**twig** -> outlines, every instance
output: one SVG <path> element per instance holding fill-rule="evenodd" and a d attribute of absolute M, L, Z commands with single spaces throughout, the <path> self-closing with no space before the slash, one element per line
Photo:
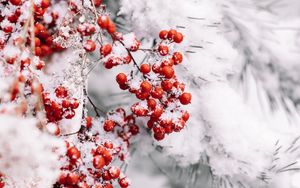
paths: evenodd
<path fill-rule="evenodd" d="M 100 117 L 100 115 L 98 111 L 98 109 L 101 113 L 105 114 L 105 112 L 96 106 L 89 96 L 87 97 L 95 112 L 96 113 L 96 117 Z"/>

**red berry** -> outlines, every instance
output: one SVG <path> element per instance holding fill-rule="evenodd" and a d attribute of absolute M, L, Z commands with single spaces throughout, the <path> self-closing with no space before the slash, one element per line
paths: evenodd
<path fill-rule="evenodd" d="M 92 52 L 96 49 L 96 45 L 94 41 L 90 40 L 87 40 L 84 46 L 84 49 L 88 52 Z"/>
<path fill-rule="evenodd" d="M 177 31 L 173 29 L 172 29 L 170 30 L 169 31 L 167 37 L 169 40 L 173 40 L 175 36 L 177 33 Z"/>
<path fill-rule="evenodd" d="M 103 29 L 106 29 L 107 28 L 109 24 L 109 20 L 110 20 L 108 16 L 104 15 L 102 16 L 100 16 L 97 21 L 98 25 Z"/>
<path fill-rule="evenodd" d="M 150 119 L 147 123 L 147 127 L 150 129 L 152 129 L 154 125 L 155 121 L 156 120 Z"/>
<path fill-rule="evenodd" d="M 48 0 L 42 0 L 41 3 L 41 7 L 44 9 L 49 7 L 50 5 L 50 1 Z"/>
<path fill-rule="evenodd" d="M 96 155 L 93 159 L 93 164 L 94 168 L 98 169 L 102 169 L 105 165 L 105 161 L 104 157 L 100 155 Z"/>
<path fill-rule="evenodd" d="M 183 57 L 181 53 L 179 52 L 175 52 L 172 57 L 173 60 L 175 65 L 182 63 L 183 59 Z"/>
<path fill-rule="evenodd" d="M 95 7 L 99 7 L 101 5 L 102 1 L 103 0 L 93 0 Z"/>
<path fill-rule="evenodd" d="M 131 47 L 130 45 L 130 51 L 135 52 L 139 49 L 141 43 L 136 39 L 135 39 L 134 43 Z"/>
<path fill-rule="evenodd" d="M 149 64 L 142 64 L 140 68 L 141 72 L 144 74 L 148 74 L 151 70 L 151 68 Z"/>
<path fill-rule="evenodd" d="M 164 91 L 170 91 L 171 90 L 173 86 L 172 82 L 168 80 L 165 80 L 161 82 L 161 86 Z"/>
<path fill-rule="evenodd" d="M 146 116 L 148 112 L 148 110 L 142 107 L 137 103 L 131 106 L 132 113 L 133 112 L 135 115 L 140 116 Z"/>
<path fill-rule="evenodd" d="M 139 90 L 135 93 L 137 98 L 141 100 L 145 100 L 145 99 L 149 98 L 150 94 L 150 93 L 145 91 Z"/>
<path fill-rule="evenodd" d="M 129 86 L 126 84 L 123 84 L 119 85 L 119 86 L 121 90 L 125 90 L 129 89 Z"/>
<path fill-rule="evenodd" d="M 174 85 L 175 88 L 179 89 L 183 92 L 185 89 L 185 84 L 177 82 L 175 82 Z"/>
<path fill-rule="evenodd" d="M 103 180 L 108 181 L 112 179 L 110 176 L 109 171 L 107 170 L 105 170 L 102 175 Z"/>
<path fill-rule="evenodd" d="M 155 73 L 159 73 L 161 69 L 161 67 L 157 64 L 153 64 L 152 67 L 152 71 Z"/>
<path fill-rule="evenodd" d="M 108 26 L 107 29 L 108 33 L 112 34 L 116 32 L 116 26 L 113 21 L 109 20 Z"/>
<path fill-rule="evenodd" d="M 49 36 L 45 41 L 47 45 L 52 45 L 53 43 L 53 37 L 51 36 Z"/>
<path fill-rule="evenodd" d="M 184 127 L 185 126 L 185 122 L 183 120 L 179 119 L 179 121 L 175 122 L 174 127 L 174 131 L 177 132 L 181 131 Z"/>
<path fill-rule="evenodd" d="M 159 34 L 160 39 L 164 40 L 167 39 L 168 35 L 168 31 L 166 30 L 161 30 Z"/>
<path fill-rule="evenodd" d="M 22 1 L 20 0 L 9 0 L 10 3 L 16 6 L 17 6 L 22 4 Z"/>
<path fill-rule="evenodd" d="M 159 134 L 154 134 L 154 138 L 158 141 L 163 140 L 165 136 L 165 134 L 157 133 Z"/>
<path fill-rule="evenodd" d="M 73 161 L 77 161 L 81 156 L 80 151 L 74 146 L 73 146 L 67 150 L 67 156 Z"/>
<path fill-rule="evenodd" d="M 151 83 L 147 81 L 143 81 L 140 86 L 143 92 L 149 93 L 151 91 L 152 87 Z"/>
<path fill-rule="evenodd" d="M 109 132 L 113 130 L 115 126 L 115 122 L 111 120 L 107 120 L 104 122 L 104 126 L 103 127 L 105 131 Z"/>
<path fill-rule="evenodd" d="M 169 49 L 168 46 L 164 45 L 161 44 L 160 46 L 159 44 L 158 51 L 159 52 L 161 56 L 165 56 L 169 53 Z"/>
<path fill-rule="evenodd" d="M 106 141 L 104 144 L 105 147 L 109 149 L 113 149 L 113 143 L 110 141 Z"/>
<path fill-rule="evenodd" d="M 45 62 L 41 60 L 40 61 L 39 60 L 35 66 L 37 70 L 41 70 L 45 65 Z"/>
<path fill-rule="evenodd" d="M 60 98 L 66 98 L 68 96 L 68 92 L 66 88 L 62 86 L 58 86 L 55 91 L 57 97 Z"/>
<path fill-rule="evenodd" d="M 175 41 L 173 42 L 180 43 L 183 41 L 183 37 L 182 33 L 178 32 L 177 32 L 174 37 L 173 39 Z"/>
<path fill-rule="evenodd" d="M 109 173 L 111 178 L 114 179 L 118 178 L 120 175 L 120 169 L 117 167 L 110 167 L 108 170 Z"/>
<path fill-rule="evenodd" d="M 91 116 L 87 116 L 86 119 L 86 127 L 89 129 L 92 125 L 92 117 Z"/>
<path fill-rule="evenodd" d="M 75 111 L 72 109 L 68 109 L 64 111 L 64 117 L 67 119 L 72 119 L 75 115 Z"/>
<path fill-rule="evenodd" d="M 100 54 L 104 56 L 104 57 L 110 54 L 112 50 L 112 46 L 109 44 L 103 44 L 105 45 L 101 46 L 100 50 Z"/>
<path fill-rule="evenodd" d="M 164 66 L 161 71 L 161 74 L 165 76 L 167 78 L 172 78 L 173 77 L 175 73 L 173 68 L 170 66 Z"/>
<path fill-rule="evenodd" d="M 104 156 L 105 161 L 105 165 L 109 165 L 110 164 L 112 160 L 112 156 L 108 150 L 106 149 L 104 149 L 102 153 L 103 158 Z"/>
<path fill-rule="evenodd" d="M 126 74 L 122 73 L 120 73 L 116 76 L 116 80 L 118 84 L 123 85 L 127 82 L 127 78 Z"/>
<path fill-rule="evenodd" d="M 186 111 L 184 111 L 182 115 L 182 118 L 185 122 L 188 121 L 188 120 L 190 116 L 190 114 Z"/>
<path fill-rule="evenodd" d="M 60 175 L 58 181 L 60 184 L 66 184 L 67 182 L 66 183 L 67 179 L 67 174 L 63 173 L 61 174 Z"/>
<path fill-rule="evenodd" d="M 148 99 L 147 102 L 148 108 L 153 109 L 155 109 L 156 105 L 156 100 L 154 99 Z"/>
<path fill-rule="evenodd" d="M 154 98 L 158 99 L 162 98 L 164 90 L 163 92 L 163 89 L 161 87 L 157 87 L 151 92 L 151 96 Z"/>
<path fill-rule="evenodd" d="M 46 45 L 42 45 L 40 46 L 41 50 L 42 56 L 48 56 L 52 54 L 52 50 L 51 47 L 50 47 Z"/>
<path fill-rule="evenodd" d="M 155 110 L 152 112 L 151 117 L 153 119 L 159 119 L 163 112 L 163 107 L 161 106 L 156 106 Z"/>
<path fill-rule="evenodd" d="M 39 47 L 35 47 L 35 54 L 36 56 L 40 56 L 42 53 L 41 48 Z"/>
<path fill-rule="evenodd" d="M 69 173 L 66 178 L 66 182 L 70 185 L 76 185 L 78 183 L 79 179 L 79 177 L 77 173 L 73 172 L 71 173 Z"/>
<path fill-rule="evenodd" d="M 122 187 L 120 188 L 127 188 L 129 185 L 129 180 L 125 177 L 120 179 L 119 178 L 119 182 L 118 180 L 120 186 Z"/>
<path fill-rule="evenodd" d="M 75 98 L 74 98 L 70 100 L 70 107 L 73 109 L 77 109 L 79 106 L 79 101 Z"/>
<path fill-rule="evenodd" d="M 190 103 L 192 98 L 192 95 L 190 93 L 186 93 L 186 92 L 182 94 L 179 98 L 179 99 L 181 103 L 181 104 L 186 105 Z"/>
<path fill-rule="evenodd" d="M 35 45 L 36 47 L 41 45 L 41 42 L 39 38 L 37 37 L 35 37 Z"/>
<path fill-rule="evenodd" d="M 161 120 L 159 124 L 160 124 L 160 126 L 164 128 L 172 126 L 172 120 L 170 119 L 164 119 L 162 120 Z"/>
<path fill-rule="evenodd" d="M 136 125 L 130 125 L 130 126 L 129 130 L 132 135 L 137 135 L 139 132 L 139 127 Z"/>

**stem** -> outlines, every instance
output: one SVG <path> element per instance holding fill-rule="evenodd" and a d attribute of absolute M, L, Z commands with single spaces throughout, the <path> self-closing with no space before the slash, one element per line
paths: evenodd
<path fill-rule="evenodd" d="M 121 41 L 119 39 L 119 41 L 122 45 L 127 51 L 129 55 L 133 61 L 134 65 L 136 66 L 139 71 L 140 72 L 141 72 L 140 68 L 134 58 L 132 54 L 128 48 L 126 48 L 125 44 Z"/>
<path fill-rule="evenodd" d="M 96 106 L 89 96 L 87 97 L 94 110 L 96 114 L 96 117 L 100 117 L 100 115 L 98 111 L 98 109 L 101 113 L 106 114 L 105 112 Z"/>

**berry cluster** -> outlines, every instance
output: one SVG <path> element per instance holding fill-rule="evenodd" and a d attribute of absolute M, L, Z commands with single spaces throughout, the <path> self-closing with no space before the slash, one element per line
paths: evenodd
<path fill-rule="evenodd" d="M 185 91 L 185 84 L 178 81 L 173 67 L 182 63 L 183 59 L 183 55 L 179 52 L 171 52 L 172 43 L 181 43 L 183 40 L 183 35 L 178 31 L 171 29 L 170 31 L 162 30 L 159 35 L 162 40 L 152 51 L 151 49 L 152 54 L 157 61 L 153 63 L 149 62 L 143 63 L 139 66 L 135 63 L 140 73 L 137 77 L 132 74 L 128 75 L 124 73 L 120 73 L 116 76 L 116 80 L 122 90 L 129 90 L 129 92 L 135 94 L 136 98 L 142 101 L 132 105 L 131 109 L 134 115 L 140 117 L 150 117 L 148 124 L 148 128 L 153 129 L 155 140 L 162 140 L 165 136 L 165 134 L 169 134 L 173 132 L 178 132 L 184 128 L 186 122 L 189 118 L 189 113 L 186 111 L 181 109 L 181 105 L 186 105 L 190 103 L 192 98 L 191 94 Z M 138 49 L 128 48 L 128 51 L 137 51 Z"/>
<path fill-rule="evenodd" d="M 50 31 L 51 27 L 54 27 L 55 20 L 56 20 L 58 15 L 54 13 L 52 13 L 52 22 L 49 24 L 43 24 L 39 22 L 36 22 L 34 28 L 34 32 L 35 36 L 34 40 L 35 50 L 35 55 L 43 57 L 51 55 L 53 52 L 54 51 L 60 51 L 64 49 L 59 45 L 58 44 L 53 42 L 53 37 L 56 33 L 55 32 L 51 33 Z M 49 28 L 46 27 L 48 26 Z"/>
<path fill-rule="evenodd" d="M 34 23 L 29 23 L 30 17 L 28 20 L 24 19 L 24 16 L 21 10 L 25 7 L 28 7 L 29 1 L 15 0 L 9 0 L 9 2 L 6 1 L 2 1 L 2 5 L 10 7 L 13 11 L 9 14 L 5 16 L 0 15 L 1 29 L 3 31 L 6 33 L 6 40 L 0 38 L 0 48 L 3 48 L 5 46 L 5 42 L 11 37 L 14 32 L 16 33 L 20 31 L 19 24 L 25 28 L 30 24 L 34 24 L 33 29 L 29 34 L 27 38 L 23 38 L 22 36 L 14 36 L 14 45 L 19 46 L 24 44 L 27 46 L 31 46 L 33 43 L 34 49 L 34 55 L 43 57 L 51 55 L 53 51 L 61 51 L 62 47 L 59 45 L 54 43 L 53 40 L 55 33 L 56 21 L 60 15 L 51 9 L 51 5 L 49 0 L 41 0 L 38 4 L 37 2 L 33 4 Z M 12 64 L 16 59 L 16 57 L 9 57 L 8 63 Z M 45 20 L 44 14 L 47 12 L 47 19 Z M 33 38 L 32 36 L 31 32 L 33 32 Z"/>
<path fill-rule="evenodd" d="M 118 108 L 118 109 L 112 111 L 108 113 L 107 119 L 104 121 L 103 128 L 106 132 L 116 132 L 119 137 L 129 146 L 129 141 L 131 137 L 137 135 L 139 132 L 139 128 L 135 123 L 135 117 L 134 119 L 133 115 L 126 115 L 126 111 L 122 108 Z"/>
<path fill-rule="evenodd" d="M 127 177 L 121 172 L 120 168 L 112 165 L 112 161 L 116 161 L 117 158 L 123 159 L 124 155 L 122 152 L 122 147 L 117 143 L 113 143 L 112 141 L 101 138 L 100 133 L 94 130 L 93 119 L 89 115 L 86 119 L 85 130 L 86 131 L 78 133 L 78 139 L 85 143 L 83 144 L 76 144 L 79 146 L 71 145 L 70 143 L 66 142 L 67 151 L 66 156 L 67 163 L 61 168 L 61 173 L 60 177 L 58 181 L 55 185 L 55 187 L 63 187 L 67 188 L 71 187 L 78 188 L 113 188 L 113 182 L 117 181 L 121 188 L 127 188 L 129 185 L 129 181 Z"/>
<path fill-rule="evenodd" d="M 55 98 L 50 99 L 50 94 L 46 92 L 43 93 L 43 100 L 45 108 L 47 118 L 49 122 L 57 122 L 63 119 L 63 118 L 68 119 L 72 119 L 75 115 L 75 111 L 79 106 L 79 101 L 75 98 L 70 98 L 69 95 L 68 91 L 65 87 L 61 86 L 58 86 L 55 90 Z"/>

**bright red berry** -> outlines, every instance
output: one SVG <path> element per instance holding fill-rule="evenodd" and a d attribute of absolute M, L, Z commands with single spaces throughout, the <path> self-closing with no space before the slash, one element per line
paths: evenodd
<path fill-rule="evenodd" d="M 163 92 L 163 89 L 161 87 L 157 87 L 151 92 L 151 96 L 154 98 L 158 99 L 162 98 L 164 90 Z"/>
<path fill-rule="evenodd" d="M 150 92 L 152 88 L 152 84 L 148 81 L 143 81 L 140 86 L 143 92 L 149 93 Z"/>
<path fill-rule="evenodd" d="M 175 52 L 172 57 L 173 60 L 175 65 L 177 65 L 181 63 L 182 63 L 183 59 L 183 55 L 179 52 Z"/>
<path fill-rule="evenodd" d="M 97 21 L 98 25 L 103 29 L 104 29 L 108 28 L 109 22 L 110 20 L 108 16 L 106 15 L 102 15 L 104 16 L 100 16 Z"/>
<path fill-rule="evenodd" d="M 161 31 L 160 31 L 159 35 L 160 39 L 164 40 L 167 39 L 168 35 L 168 31 L 167 30 L 163 30 Z"/>
<path fill-rule="evenodd" d="M 102 169 L 105 165 L 105 161 L 104 157 L 100 155 L 96 155 L 93 159 L 93 164 L 94 168 L 98 169 Z"/>
<path fill-rule="evenodd" d="M 148 99 L 147 102 L 148 107 L 151 109 L 155 109 L 156 105 L 156 100 L 154 99 Z"/>
<path fill-rule="evenodd" d="M 120 179 L 119 180 L 119 184 L 121 187 L 122 188 L 127 188 L 129 185 L 129 180 L 125 177 Z"/>
<path fill-rule="evenodd" d="M 68 92 L 66 88 L 62 86 L 58 86 L 55 91 L 57 97 L 60 98 L 66 98 L 68 96 Z"/>
<path fill-rule="evenodd" d="M 159 44 L 158 51 L 159 52 L 161 56 L 166 56 L 169 52 L 169 47 L 165 45 L 161 44 L 160 46 Z"/>
<path fill-rule="evenodd" d="M 99 7 L 101 5 L 102 1 L 103 0 L 93 0 L 95 7 Z"/>
<path fill-rule="evenodd" d="M 186 111 L 184 111 L 182 115 L 182 118 L 185 122 L 188 121 L 188 120 L 190 116 L 190 114 Z"/>
<path fill-rule="evenodd" d="M 161 74 L 165 76 L 167 78 L 172 78 L 173 77 L 175 73 L 173 68 L 170 66 L 164 66 L 161 71 Z"/>
<path fill-rule="evenodd" d="M 101 46 L 100 50 L 100 54 L 104 56 L 104 57 L 110 54 L 112 50 L 112 46 L 109 44 L 103 44 L 105 45 Z"/>
<path fill-rule="evenodd" d="M 126 83 L 127 82 L 127 78 L 126 74 L 122 73 L 120 73 L 116 76 L 116 80 L 118 84 L 122 85 Z"/>
<path fill-rule="evenodd" d="M 74 146 L 73 146 L 67 150 L 67 156 L 71 159 L 69 160 L 76 161 L 81 157 L 80 151 Z"/>
<path fill-rule="evenodd" d="M 113 130 L 115 126 L 115 122 L 111 120 L 107 120 L 104 122 L 104 126 L 103 127 L 105 131 L 109 132 Z"/>
<path fill-rule="evenodd" d="M 10 3 L 16 6 L 17 6 L 22 4 L 22 1 L 20 0 L 9 0 Z"/>
<path fill-rule="evenodd" d="M 170 91 L 171 90 L 173 86 L 172 82 L 168 80 L 165 80 L 161 82 L 161 86 L 164 91 Z"/>
<path fill-rule="evenodd" d="M 108 33 L 112 34 L 116 32 L 116 26 L 114 22 L 110 20 L 109 20 L 107 29 Z"/>
<path fill-rule="evenodd" d="M 92 117 L 91 116 L 87 116 L 86 119 L 86 127 L 89 129 L 92 125 Z"/>
<path fill-rule="evenodd" d="M 78 183 L 79 179 L 79 175 L 77 173 L 73 172 L 71 173 L 69 173 L 66 178 L 66 182 L 70 185 L 76 185 Z"/>
<path fill-rule="evenodd" d="M 130 125 L 130 126 L 129 130 L 132 135 L 137 135 L 139 132 L 139 127 L 136 125 Z"/>
<path fill-rule="evenodd" d="M 167 37 L 169 40 L 173 40 L 175 36 L 177 33 L 177 31 L 173 29 L 172 29 L 170 30 L 169 31 Z"/>
<path fill-rule="evenodd" d="M 146 64 L 142 64 L 140 68 L 141 72 L 144 74 L 148 74 L 151 70 L 151 69 L 150 65 L 145 63 Z"/>
<path fill-rule="evenodd" d="M 182 39 L 184 38 L 182 33 L 178 32 L 177 32 L 174 37 L 173 39 L 175 41 L 173 42 L 180 43 L 184 40 Z"/>
<path fill-rule="evenodd" d="M 190 103 L 192 98 L 192 95 L 190 93 L 186 93 L 186 92 L 182 94 L 179 98 L 179 99 L 181 103 L 181 104 L 186 105 Z"/>

